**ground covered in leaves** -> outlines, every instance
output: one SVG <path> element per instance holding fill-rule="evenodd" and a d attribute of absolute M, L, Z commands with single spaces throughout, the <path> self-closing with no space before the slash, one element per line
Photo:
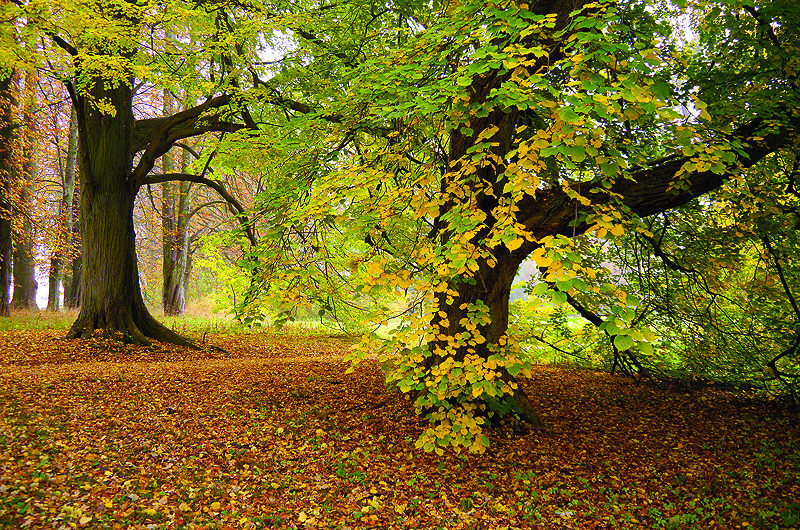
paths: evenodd
<path fill-rule="evenodd" d="M 62 341 L 63 330 L 7 331 L 0 334 L 0 527 L 17 528 L 493 528 L 787 528 L 800 527 L 800 428 L 797 417 L 758 400 L 712 390 L 685 392 L 656 388 L 600 373 L 541 366 L 524 385 L 552 430 L 542 433 L 508 429 L 493 431 L 490 451 L 483 455 L 446 453 L 441 457 L 414 450 L 414 441 L 425 426 L 400 393 L 384 386 L 380 369 L 370 360 L 346 376 L 348 343 L 342 339 L 302 334 L 233 334 L 210 337 L 229 352 L 184 350 L 163 346 L 136 348 L 102 340 Z"/>

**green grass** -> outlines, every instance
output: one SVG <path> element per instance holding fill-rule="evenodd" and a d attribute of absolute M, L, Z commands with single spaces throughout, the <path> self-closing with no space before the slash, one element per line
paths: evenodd
<path fill-rule="evenodd" d="M 184 334 L 203 334 L 207 333 L 224 335 L 234 333 L 242 333 L 268 331 L 274 329 L 270 326 L 250 328 L 240 326 L 231 315 L 209 312 L 201 305 L 189 305 L 185 314 L 178 316 L 165 316 L 159 308 L 149 308 L 152 314 L 157 320 L 176 332 Z M 12 311 L 10 317 L 0 317 L 0 333 L 4 331 L 38 331 L 51 329 L 67 331 L 78 316 L 78 310 L 64 310 L 56 312 L 44 311 Z M 341 334 L 337 329 L 320 324 L 319 319 L 304 319 L 286 324 L 281 332 L 314 336 L 332 336 Z"/>
<path fill-rule="evenodd" d="M 0 331 L 25 330 L 68 329 L 74 321 L 78 314 L 76 310 L 54 312 L 46 311 L 16 311 L 12 310 L 10 317 L 0 317 Z"/>
<path fill-rule="evenodd" d="M 196 308 L 190 305 L 185 314 L 180 316 L 164 316 L 162 312 L 151 309 L 153 316 L 168 327 L 177 331 L 228 333 L 236 330 L 236 324 L 234 319 L 227 315 L 203 312 L 202 308 Z M 78 315 L 78 310 L 64 310 L 56 312 L 44 311 L 16 311 L 12 310 L 10 317 L 0 317 L 0 331 L 25 331 L 55 329 L 68 330 Z"/>

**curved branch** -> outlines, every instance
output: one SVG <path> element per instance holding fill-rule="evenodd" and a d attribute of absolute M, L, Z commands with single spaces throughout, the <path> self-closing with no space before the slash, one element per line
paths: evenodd
<path fill-rule="evenodd" d="M 183 173 L 167 173 L 163 174 L 151 175 L 144 179 L 143 185 L 160 183 L 174 181 L 185 181 L 203 184 L 215 190 L 225 201 L 233 212 L 237 217 L 248 239 L 253 246 L 257 246 L 257 241 L 245 209 L 239 201 L 229 193 L 221 183 L 198 175 Z"/>
<path fill-rule="evenodd" d="M 772 245 L 768 236 L 764 235 L 761 239 L 772 259 L 779 276 L 779 278 L 789 301 L 795 313 L 798 322 L 800 322 L 800 308 L 794 296 L 786 279 L 783 268 L 780 262 L 777 252 Z"/>
<path fill-rule="evenodd" d="M 187 144 L 181 142 L 177 142 L 173 144 L 175 147 L 179 147 L 184 150 L 188 152 L 196 159 L 197 159 L 201 158 L 199 153 Z"/>

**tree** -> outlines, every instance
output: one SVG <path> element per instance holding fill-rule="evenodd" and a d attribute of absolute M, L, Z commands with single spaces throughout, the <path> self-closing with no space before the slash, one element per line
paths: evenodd
<path fill-rule="evenodd" d="M 59 287 L 63 280 L 64 289 L 65 307 L 78 307 L 74 302 L 76 298 L 73 285 L 78 282 L 71 281 L 75 274 L 72 269 L 72 264 L 77 261 L 74 256 L 73 244 L 75 235 L 75 216 L 73 215 L 75 195 L 77 156 L 77 129 L 74 111 L 70 111 L 66 151 L 63 157 L 60 152 L 58 156 L 61 181 L 61 195 L 58 205 L 58 223 L 57 240 L 51 256 L 49 276 L 48 302 L 47 309 L 56 312 L 59 308 Z M 69 274 L 65 277 L 63 268 L 66 262 L 69 266 Z"/>
<path fill-rule="evenodd" d="M 267 302 L 289 309 L 300 300 L 319 307 L 332 291 L 328 265 L 336 230 L 351 234 L 353 273 L 336 272 L 340 298 L 410 289 L 427 299 L 424 318 L 411 313 L 386 349 L 401 352 L 391 377 L 433 424 L 418 443 L 428 450 L 449 444 L 485 448 L 481 425 L 512 410 L 535 427 L 543 425 L 514 378 L 531 366 L 507 337 L 509 292 L 520 264 L 530 256 L 544 272 L 543 293 L 559 304 L 584 290 L 602 289 L 592 283 L 595 273 L 575 251 L 575 237 L 593 238 L 598 245 L 633 232 L 648 233 L 641 219 L 688 204 L 793 144 L 800 118 L 794 111 L 798 89 L 791 52 L 797 44 L 797 8 L 786 2 L 765 4 L 727 2 L 693 6 L 707 39 L 694 51 L 671 36 L 670 17 L 645 2 L 602 2 L 555 0 L 529 4 L 468 2 L 442 7 L 427 17 L 410 9 L 399 14 L 387 8 L 380 32 L 378 16 L 366 17 L 368 29 L 343 35 L 338 12 L 322 16 L 315 34 L 296 31 L 298 55 L 318 66 L 320 91 L 332 101 L 325 109 L 296 107 L 293 124 L 323 138 L 304 149 L 321 159 L 299 211 L 295 202 L 284 209 L 284 227 L 265 239 L 253 257 L 263 262 L 260 285 L 271 285 Z M 636 329 L 632 302 L 620 288 L 611 288 L 604 303 L 615 309 L 619 325 L 605 327 L 621 353 L 648 341 Z M 743 63 L 704 62 L 702 54 L 732 48 L 747 58 L 751 48 L 758 59 Z M 392 37 L 362 41 L 354 48 L 347 47 L 349 35 L 376 35 L 382 32 Z M 411 237 L 403 239 L 391 226 L 417 224 Z M 274 207 L 275 194 L 263 197 L 264 212 Z M 729 84 L 711 87 L 705 80 L 725 78 Z M 305 258 L 294 267 L 287 259 Z M 315 227 L 311 240 L 305 227 Z"/>
<path fill-rule="evenodd" d="M 141 186 L 183 178 L 176 174 L 155 178 L 150 173 L 157 159 L 182 139 L 213 131 L 234 131 L 241 128 L 219 113 L 231 103 L 231 94 L 206 97 L 203 103 L 165 117 L 136 120 L 133 108 L 135 71 L 149 61 L 151 67 L 158 64 L 159 55 L 142 53 L 142 30 L 165 22 L 188 32 L 195 31 L 192 27 L 180 28 L 175 15 L 151 11 L 144 5 L 126 4 L 126 9 L 99 2 L 88 6 L 72 5 L 50 12 L 43 10 L 29 17 L 27 29 L 35 37 L 34 29 L 48 36 L 71 64 L 65 81 L 75 108 L 78 133 L 78 154 L 81 182 L 80 205 L 80 226 L 82 254 L 81 310 L 67 337 L 88 337 L 98 328 L 111 335 L 119 333 L 127 340 L 141 344 L 153 339 L 191 346 L 191 342 L 168 329 L 151 317 L 142 300 L 135 251 L 132 202 Z M 213 49 L 208 57 L 210 74 L 222 76 L 213 83 L 214 89 L 221 88 L 229 81 L 225 65 L 215 72 L 213 62 L 220 52 Z M 202 31 L 214 27 L 214 18 L 225 15 L 200 9 L 196 12 Z M 173 52 L 197 53 L 193 45 L 176 38 L 166 42 Z M 204 182 L 216 188 L 222 187 L 196 175 L 195 181 Z M 177 2 L 173 7 L 176 13 L 183 13 L 184 6 Z M 61 28 L 73 28 L 75 34 L 61 33 Z M 168 73 L 179 79 L 182 72 Z M 166 59 L 161 64 L 173 67 Z M 151 36 L 163 37 L 155 31 Z"/>
<path fill-rule="evenodd" d="M 12 258 L 14 287 L 11 306 L 16 309 L 37 309 L 36 296 L 38 284 L 35 277 L 35 238 L 33 218 L 33 187 L 37 178 L 37 165 L 36 86 L 36 79 L 33 73 L 27 73 L 22 84 L 20 99 L 24 101 L 21 109 L 23 125 L 18 138 L 20 147 L 17 151 L 21 157 L 16 166 L 20 170 L 15 172 L 14 189 L 17 195 L 15 199 L 13 237 L 14 241 Z"/>
<path fill-rule="evenodd" d="M 12 249 L 11 211 L 12 207 L 10 198 L 11 188 L 10 183 L 13 170 L 12 154 L 13 150 L 13 133 L 14 129 L 13 118 L 14 99 L 12 89 L 13 72 L 0 72 L 0 108 L 2 112 L 0 116 L 0 316 L 9 316 L 11 277 Z"/>
<path fill-rule="evenodd" d="M 186 283 L 189 272 L 190 245 L 189 228 L 192 182 L 165 182 L 161 184 L 162 198 L 161 206 L 162 256 L 163 283 L 162 290 L 162 306 L 166 315 L 182 315 L 186 305 Z M 183 173 L 187 171 L 189 153 L 188 148 L 183 150 L 184 156 L 180 157 L 182 167 L 178 168 L 172 150 L 162 156 L 163 173 Z M 169 92 L 164 92 L 164 110 L 172 112 L 173 97 Z"/>

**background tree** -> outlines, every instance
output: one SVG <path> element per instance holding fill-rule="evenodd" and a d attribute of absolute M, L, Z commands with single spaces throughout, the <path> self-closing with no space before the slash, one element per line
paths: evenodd
<path fill-rule="evenodd" d="M 35 275 L 36 258 L 35 253 L 35 244 L 36 238 L 34 227 L 33 189 L 37 178 L 37 97 L 36 76 L 30 71 L 20 82 L 21 118 L 22 125 L 18 134 L 19 147 L 16 151 L 22 158 L 17 161 L 13 188 L 16 194 L 13 229 L 13 282 L 14 286 L 11 307 L 17 309 L 37 309 L 36 296 L 38 284 Z"/>
<path fill-rule="evenodd" d="M 58 173 L 61 178 L 60 195 L 58 202 L 56 241 L 50 259 L 48 299 L 47 310 L 58 311 L 60 303 L 60 296 L 59 287 L 63 282 L 64 290 L 64 305 L 68 307 L 78 307 L 73 303 L 76 295 L 72 292 L 73 287 L 71 279 L 74 275 L 71 264 L 76 261 L 75 256 L 74 242 L 76 225 L 73 213 L 73 205 L 76 193 L 77 139 L 77 130 L 75 113 L 71 110 L 69 114 L 69 123 L 67 131 L 66 149 L 62 156 L 60 141 L 56 143 L 58 151 Z M 66 263 L 68 270 L 66 276 L 63 272 Z"/>
<path fill-rule="evenodd" d="M 186 284 L 189 272 L 190 240 L 189 228 L 192 182 L 165 182 L 161 184 L 161 201 L 162 261 L 163 278 L 162 297 L 162 307 L 166 315 L 182 315 L 186 306 Z M 189 162 L 189 147 L 181 150 L 182 156 L 175 160 L 175 148 L 162 155 L 163 173 L 187 173 Z M 164 112 L 172 112 L 173 98 L 169 92 L 164 91 Z"/>
<path fill-rule="evenodd" d="M 9 316 L 10 299 L 12 250 L 12 231 L 11 227 L 12 215 L 12 206 L 10 198 L 11 188 L 10 183 L 13 170 L 13 163 L 12 159 L 14 122 L 13 114 L 14 100 L 12 89 L 13 71 L 0 71 L 0 123 L 0 316 Z"/>

